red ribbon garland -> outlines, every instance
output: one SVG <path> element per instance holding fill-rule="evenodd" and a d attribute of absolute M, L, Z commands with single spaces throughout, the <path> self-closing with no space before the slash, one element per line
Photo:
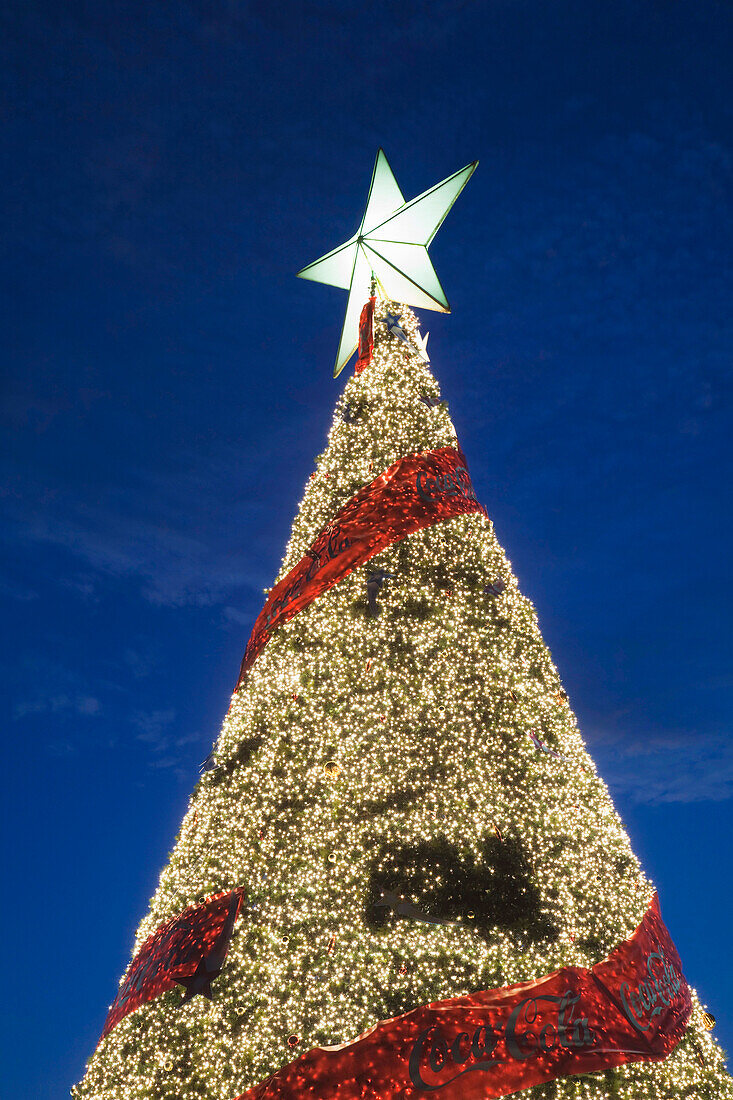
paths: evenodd
<path fill-rule="evenodd" d="M 222 943 L 222 935 L 230 932 L 239 911 L 243 892 L 242 888 L 211 898 L 199 905 L 190 907 L 164 924 L 147 938 L 133 959 L 107 1015 L 100 1041 L 126 1016 L 148 1001 L 178 985 L 177 978 L 189 978 L 194 974 L 200 962 L 213 952 L 224 961 L 228 947 L 228 938 Z"/>
<path fill-rule="evenodd" d="M 339 1047 L 313 1049 L 235 1099 L 245 1100 L 397 1100 L 440 1092 L 441 1100 L 490 1100 L 563 1076 L 593 1072 L 630 1062 L 664 1060 L 683 1036 L 691 1010 L 691 998 L 676 949 L 663 922 L 656 894 L 636 932 L 591 969 L 566 967 L 536 981 L 430 1004 L 379 1024 L 353 1042 Z"/>
<path fill-rule="evenodd" d="M 373 348 L 373 320 L 376 296 L 372 296 L 364 306 L 360 315 L 358 351 L 355 367 L 355 375 L 360 373 L 372 362 Z"/>
<path fill-rule="evenodd" d="M 656 894 L 636 932 L 592 968 L 566 967 L 538 980 L 430 1004 L 379 1024 L 351 1043 L 329 1048 L 314 1048 L 235 1100 L 299 1100 L 316 1094 L 320 1100 L 404 1100 L 407 1096 L 440 1091 L 442 1100 L 489 1100 L 563 1076 L 592 1072 L 631 1062 L 664 1060 L 683 1036 L 691 1010 L 691 998 L 676 948 L 662 920 Z M 217 973 L 223 963 L 243 894 L 241 888 L 212 898 L 168 921 L 147 939 L 131 963 L 108 1014 L 101 1037 L 105 1037 L 126 1015 L 177 984 L 177 979 L 192 976 L 202 960 L 216 953 Z"/>
<path fill-rule="evenodd" d="M 458 515 L 485 511 L 476 498 L 463 453 L 458 449 L 445 447 L 420 454 L 412 454 L 400 459 L 354 496 L 320 534 L 301 561 L 272 589 L 256 622 L 246 648 L 235 691 L 241 686 L 245 675 L 276 629 L 354 569 L 385 548 L 419 529 Z"/>

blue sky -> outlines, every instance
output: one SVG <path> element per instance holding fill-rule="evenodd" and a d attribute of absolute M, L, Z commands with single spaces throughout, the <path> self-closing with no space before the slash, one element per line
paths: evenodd
<path fill-rule="evenodd" d="M 731 8 L 708 0 L 621 0 L 611 5 L 535 0 L 336 2 L 27 3 L 5 10 L 2 44 L 5 352 L 2 411 L 4 843 L 5 940 L 24 961 L 4 999 L 3 1091 L 18 1100 L 64 1097 L 94 1045 L 202 760 L 219 728 L 252 623 L 279 564 L 292 518 L 341 388 L 330 376 L 346 296 L 295 280 L 294 271 L 351 235 L 358 223 L 377 146 L 382 145 L 408 198 L 477 157 L 481 164 L 430 249 L 453 308 L 452 316 L 425 315 L 433 361 L 479 492 L 543 628 L 584 733 L 660 898 L 689 979 L 716 1015 L 722 1044 L 733 1044 L 733 968 L 720 942 L 730 928 L 733 797 L 730 648 L 731 148 Z"/>

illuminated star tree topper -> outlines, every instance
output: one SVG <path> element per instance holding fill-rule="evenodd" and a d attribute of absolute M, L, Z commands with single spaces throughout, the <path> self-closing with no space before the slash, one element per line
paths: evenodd
<path fill-rule="evenodd" d="M 349 290 L 346 312 L 334 370 L 334 377 L 338 376 L 357 347 L 359 318 L 362 305 L 369 295 L 372 276 L 385 299 L 447 313 L 450 307 L 427 250 L 448 212 L 478 165 L 476 160 L 406 203 L 382 148 L 377 154 L 365 211 L 358 230 L 348 241 L 302 269 L 297 276 Z"/>

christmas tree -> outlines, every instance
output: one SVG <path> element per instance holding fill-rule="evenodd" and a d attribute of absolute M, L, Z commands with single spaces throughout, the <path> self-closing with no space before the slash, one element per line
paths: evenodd
<path fill-rule="evenodd" d="M 523 597 L 488 516 L 476 500 L 450 416 L 430 367 L 418 319 L 408 306 L 358 286 L 352 293 L 336 369 L 349 357 L 361 312 L 360 370 L 350 377 L 337 403 L 326 447 L 308 479 L 279 575 L 249 642 L 236 692 L 134 945 L 133 957 L 76 1097 L 232 1100 L 234 1096 L 392 1097 L 533 1095 L 538 1097 L 733 1098 L 733 1085 L 709 1031 L 713 1021 L 681 978 L 645 878 L 603 781 L 596 773 L 529 601 Z M 613 986 L 618 951 L 650 920 L 654 936 L 644 975 Z M 593 979 L 600 1021 L 588 1018 L 581 993 Z M 554 1011 L 554 1031 L 531 1026 L 544 1004 Z M 555 973 L 555 999 L 530 984 Z M 387 184 L 382 200 L 393 211 L 403 200 Z M 448 1032 L 461 1017 L 493 1023 Z M 357 234 L 354 251 L 366 254 L 365 237 Z"/>

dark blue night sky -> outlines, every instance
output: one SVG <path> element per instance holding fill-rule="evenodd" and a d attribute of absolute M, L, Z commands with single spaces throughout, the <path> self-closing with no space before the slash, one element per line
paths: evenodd
<path fill-rule="evenodd" d="M 733 828 L 730 525 L 733 16 L 729 4 L 703 0 L 507 0 L 374 3 L 340 0 L 23 3 L 2 5 L 3 169 L 0 185 L 4 227 L 3 598 L 4 1039 L 0 1092 L 16 1100 L 59 1100 L 84 1070 L 197 775 L 226 709 L 249 630 L 277 570 L 302 489 L 324 440 L 340 387 L 330 376 L 346 295 L 293 277 L 295 271 L 350 236 L 359 221 L 377 146 L 383 146 L 408 199 L 477 157 L 479 167 L 430 249 L 454 314 L 423 314 L 433 361 L 478 489 L 549 643 L 583 731 L 660 897 L 689 979 L 717 1018 L 721 1043 L 733 1044 L 730 835 Z"/>

